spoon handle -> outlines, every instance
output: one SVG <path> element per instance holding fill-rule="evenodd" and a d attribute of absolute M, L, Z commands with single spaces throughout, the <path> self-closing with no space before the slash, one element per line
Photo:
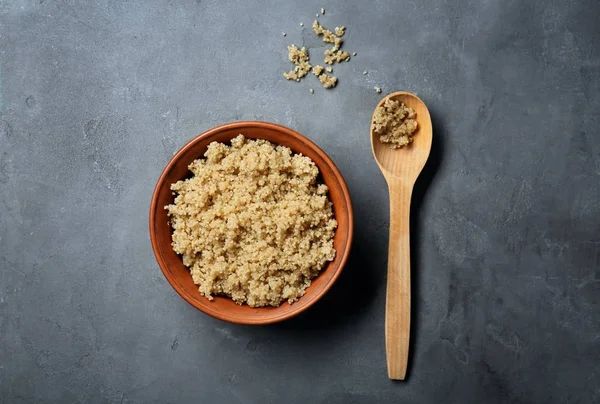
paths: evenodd
<path fill-rule="evenodd" d="M 410 328 L 410 315 L 411 311 L 410 292 L 410 207 L 412 188 L 398 182 L 389 182 L 390 198 L 390 223 L 387 284 L 386 303 L 385 332 L 388 375 L 390 379 L 405 380 L 408 360 Z"/>

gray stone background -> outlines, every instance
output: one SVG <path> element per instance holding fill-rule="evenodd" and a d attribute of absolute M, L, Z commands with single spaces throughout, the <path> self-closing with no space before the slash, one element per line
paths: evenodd
<path fill-rule="evenodd" d="M 0 403 L 64 403 L 87 402 L 138 403 L 377 403 L 585 403 L 600 402 L 600 81 L 600 5 L 596 0 L 564 1 L 335 1 L 125 1 L 1 0 L 0 5 Z M 316 141 L 337 164 L 348 182 L 357 217 L 351 262 L 331 292 L 312 309 L 294 320 L 266 327 L 236 326 L 209 318 L 185 303 L 168 285 L 154 260 L 148 237 L 147 214 L 153 185 L 170 156 L 196 134 L 224 122 L 257 119 L 285 124 Z M 434 151 L 415 192 L 413 211 L 413 327 L 409 379 L 404 383 L 387 380 L 383 337 L 388 214 L 386 184 L 370 154 L 369 119 L 380 96 L 372 87 L 416 92 L 430 107 L 434 125 Z M 345 49 L 359 53 L 350 62 L 335 66 L 339 87 L 324 91 L 312 75 L 300 83 L 284 81 L 282 73 L 290 68 L 285 47 L 291 43 L 307 45 L 315 62 L 322 62 L 323 45 L 308 28 L 322 6 L 327 12 L 320 20 L 328 27 L 347 25 Z"/>

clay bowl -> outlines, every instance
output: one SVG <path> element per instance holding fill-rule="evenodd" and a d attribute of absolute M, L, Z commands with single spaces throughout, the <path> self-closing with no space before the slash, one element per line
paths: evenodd
<path fill-rule="evenodd" d="M 288 128 L 272 123 L 248 121 L 226 124 L 209 130 L 196 137 L 179 150 L 169 162 L 159 178 L 152 197 L 149 220 L 150 239 L 157 261 L 166 279 L 180 296 L 197 309 L 211 316 L 229 322 L 241 324 L 266 324 L 278 322 L 292 317 L 302 312 L 311 306 L 329 290 L 340 274 L 348 258 L 353 234 L 353 212 L 349 193 L 343 177 L 331 159 L 314 143 L 302 135 Z M 323 182 L 329 187 L 329 195 L 338 225 L 334 238 L 334 246 L 337 252 L 334 260 L 328 264 L 312 282 L 304 296 L 291 305 L 286 302 L 277 307 L 252 308 L 246 305 L 237 305 L 230 298 L 217 296 L 211 301 L 201 295 L 192 280 L 189 270 L 183 265 L 181 257 L 174 252 L 171 246 L 171 236 L 172 232 L 164 206 L 172 203 L 174 199 L 170 189 L 171 184 L 189 176 L 188 166 L 193 160 L 203 157 L 208 145 L 213 141 L 228 142 L 240 133 L 251 139 L 265 139 L 273 143 L 287 146 L 294 152 L 303 154 L 312 159 L 319 168 Z"/>

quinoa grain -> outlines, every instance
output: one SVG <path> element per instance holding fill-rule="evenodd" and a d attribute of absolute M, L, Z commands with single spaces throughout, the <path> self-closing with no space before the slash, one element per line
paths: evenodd
<path fill-rule="evenodd" d="M 417 129 L 416 113 L 413 109 L 408 107 L 403 103 L 388 98 L 381 106 L 376 109 L 372 124 L 372 128 L 375 134 L 379 135 L 380 141 L 383 143 L 389 144 L 391 148 L 400 148 L 407 145 L 412 142 L 414 133 Z"/>
<path fill-rule="evenodd" d="M 202 295 L 210 299 L 215 295 L 227 295 L 239 304 L 247 303 L 250 307 L 277 306 L 287 300 L 290 304 L 299 299 L 327 262 L 334 259 L 333 235 L 337 226 L 327 194 L 327 185 L 317 183 L 318 168 L 308 157 L 293 153 L 289 148 L 275 145 L 265 140 L 250 140 L 239 134 L 229 145 L 214 142 L 209 145 L 204 158 L 193 161 L 188 167 L 194 176 L 172 184 L 171 188 L 177 195 L 172 205 L 166 206 L 173 230 L 172 245 L 175 252 L 182 255 L 184 265 L 189 268 L 194 282 Z"/>

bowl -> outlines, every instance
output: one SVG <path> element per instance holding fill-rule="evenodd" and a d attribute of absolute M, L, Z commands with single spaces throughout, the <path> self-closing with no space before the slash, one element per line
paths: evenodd
<path fill-rule="evenodd" d="M 306 310 L 317 301 L 331 288 L 346 264 L 350 250 L 353 234 L 353 213 L 350 196 L 343 177 L 331 159 L 314 143 L 304 136 L 286 127 L 272 123 L 253 121 L 231 123 L 216 127 L 201 134 L 189 142 L 173 156 L 161 174 L 152 196 L 149 219 L 150 238 L 156 259 L 166 279 L 180 296 L 197 309 L 215 318 L 234 323 L 255 325 L 273 323 L 288 319 Z M 189 176 L 188 165 L 194 160 L 203 157 L 208 145 L 212 142 L 228 142 L 239 134 L 251 139 L 265 139 L 272 143 L 289 147 L 292 151 L 309 157 L 318 167 L 322 181 L 328 186 L 334 214 L 338 224 L 334 237 L 335 258 L 324 267 L 318 276 L 314 278 L 302 297 L 291 305 L 285 302 L 278 307 L 267 307 L 253 308 L 247 305 L 237 305 L 229 297 L 215 296 L 212 301 L 201 295 L 193 281 L 189 269 L 183 265 L 181 256 L 177 255 L 172 248 L 172 231 L 165 207 L 173 202 L 174 198 L 170 189 L 170 185 Z"/>

